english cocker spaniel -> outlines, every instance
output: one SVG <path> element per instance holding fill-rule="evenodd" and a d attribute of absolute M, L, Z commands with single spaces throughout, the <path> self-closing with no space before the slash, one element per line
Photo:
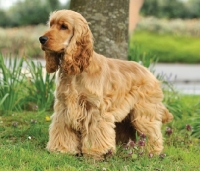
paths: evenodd
<path fill-rule="evenodd" d="M 48 73 L 56 72 L 56 83 L 54 112 L 49 130 L 49 141 L 47 145 L 47 150 L 75 154 L 80 153 L 98 158 L 101 157 L 109 151 L 115 151 L 116 147 L 116 142 L 124 142 L 134 137 L 134 128 L 137 132 L 145 134 L 148 138 L 147 149 L 151 152 L 158 154 L 163 150 L 163 140 L 161 130 L 162 123 L 169 122 L 173 117 L 162 103 L 163 95 L 160 83 L 148 69 L 137 63 L 132 61 L 124 61 L 116 59 L 112 59 L 96 53 L 93 48 L 93 37 L 87 22 L 81 14 L 70 10 L 61 10 L 51 13 L 49 20 L 49 29 L 44 35 L 39 38 L 42 50 L 45 52 L 46 65 L 46 69 Z"/>

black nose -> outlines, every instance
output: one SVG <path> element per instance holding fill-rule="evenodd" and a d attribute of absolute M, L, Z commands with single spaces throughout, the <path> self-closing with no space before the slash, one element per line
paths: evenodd
<path fill-rule="evenodd" d="M 40 36 L 42 37 L 39 37 L 39 40 L 41 44 L 45 44 L 47 42 L 48 38 L 49 37 L 44 36 Z"/>

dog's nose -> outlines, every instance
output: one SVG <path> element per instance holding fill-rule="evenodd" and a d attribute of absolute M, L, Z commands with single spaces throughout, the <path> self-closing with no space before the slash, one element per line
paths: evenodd
<path fill-rule="evenodd" d="M 39 40 L 41 44 L 45 44 L 47 42 L 48 38 L 49 37 L 44 36 L 40 36 L 42 37 L 39 37 Z"/>

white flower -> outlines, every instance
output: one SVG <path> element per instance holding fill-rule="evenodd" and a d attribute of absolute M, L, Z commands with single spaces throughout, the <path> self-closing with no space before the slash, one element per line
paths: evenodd
<path fill-rule="evenodd" d="M 28 136 L 28 139 L 31 140 L 31 136 Z"/>

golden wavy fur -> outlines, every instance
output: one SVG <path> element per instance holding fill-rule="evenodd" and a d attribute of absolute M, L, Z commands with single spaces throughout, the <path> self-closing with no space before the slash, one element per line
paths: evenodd
<path fill-rule="evenodd" d="M 170 121 L 173 117 L 162 103 L 163 95 L 160 85 L 160 83 L 148 69 L 135 62 L 112 59 L 96 53 L 93 49 L 93 38 L 87 22 L 80 14 L 69 10 L 62 10 L 51 13 L 49 21 L 49 29 L 44 35 L 40 37 L 41 47 L 45 51 L 46 69 L 48 73 L 56 72 L 56 83 L 54 112 L 49 131 L 49 141 L 46 148 L 50 151 L 57 151 L 75 154 L 80 153 L 98 158 L 101 157 L 110 150 L 115 151 L 116 147 L 116 142 L 123 142 L 133 138 L 136 129 L 139 133 L 144 133 L 148 138 L 148 150 L 158 154 L 163 150 L 163 142 L 161 130 L 162 123 Z"/>

